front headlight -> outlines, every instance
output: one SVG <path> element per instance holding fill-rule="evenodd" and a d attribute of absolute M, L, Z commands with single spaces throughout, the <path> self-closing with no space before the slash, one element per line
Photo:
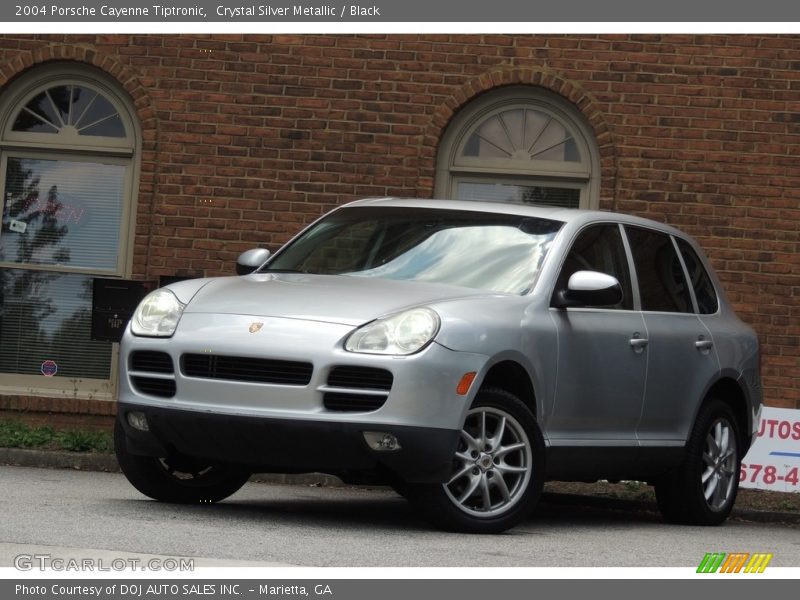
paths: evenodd
<path fill-rule="evenodd" d="M 174 293 L 166 289 L 159 289 L 150 293 L 140 302 L 131 319 L 131 332 L 138 336 L 161 337 L 168 337 L 173 335 L 185 306 L 177 298 Z"/>
<path fill-rule="evenodd" d="M 345 349 L 351 352 L 375 354 L 400 355 L 407 355 L 415 353 L 425 347 L 434 337 L 438 331 L 440 324 L 440 320 L 436 312 L 428 308 L 416 308 L 398 314 L 376 320 L 363 326 L 350 335 L 345 344 Z"/>

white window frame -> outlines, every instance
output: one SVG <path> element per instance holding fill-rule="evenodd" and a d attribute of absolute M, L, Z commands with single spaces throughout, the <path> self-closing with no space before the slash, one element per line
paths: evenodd
<path fill-rule="evenodd" d="M 11 261 L 0 261 L 0 268 L 13 268 L 54 272 L 90 274 L 105 277 L 124 277 L 126 273 L 127 258 L 130 235 L 126 224 L 130 221 L 131 203 L 124 201 L 130 198 L 131 177 L 129 172 L 132 167 L 130 160 L 123 159 L 114 156 L 79 154 L 70 154 L 55 152 L 32 152 L 28 150 L 17 150 L 0 147 L 0 182 L 6 182 L 7 163 L 9 159 L 17 158 L 26 159 L 76 162 L 98 163 L 123 166 L 125 170 L 123 185 L 123 200 L 121 208 L 121 220 L 119 236 L 119 246 L 116 266 L 112 269 L 97 267 L 86 267 L 67 265 L 51 265 L 43 263 L 23 263 Z M 0 210 L 4 205 L 4 198 L 0 198 Z"/>
<path fill-rule="evenodd" d="M 94 268 L 6 262 L 0 264 L 1 268 L 81 274 L 89 276 L 131 278 L 133 263 L 133 239 L 136 221 L 135 212 L 141 163 L 142 136 L 135 108 L 121 86 L 102 71 L 79 63 L 61 62 L 34 68 L 9 85 L 0 95 L 0 184 L 4 191 L 8 157 L 17 157 L 34 159 L 97 162 L 126 165 L 123 189 L 123 202 L 121 214 L 117 266 L 112 270 Z M 19 110 L 34 96 L 45 89 L 64 84 L 79 84 L 102 93 L 120 114 L 127 134 L 126 138 L 105 138 L 94 136 L 70 136 L 12 131 L 13 122 Z M 0 393 L 12 395 L 58 397 L 73 399 L 115 400 L 118 380 L 118 343 L 112 345 L 109 379 L 47 377 L 40 375 L 0 373 Z M 0 211 L 6 198 L 0 196 Z"/>
<path fill-rule="evenodd" d="M 565 187 L 578 188 L 580 192 L 580 208 L 598 209 L 600 193 L 600 172 L 599 151 L 592 128 L 579 110 L 562 97 L 543 88 L 532 86 L 510 86 L 486 93 L 469 103 L 453 117 L 442 137 L 437 158 L 435 188 L 434 193 L 437 198 L 455 198 L 457 182 L 468 181 L 528 186 Z M 520 161 L 501 159 L 482 159 L 461 156 L 462 150 L 472 132 L 479 125 L 499 112 L 519 108 L 537 110 L 553 117 L 573 136 L 582 162 L 532 160 Z"/>

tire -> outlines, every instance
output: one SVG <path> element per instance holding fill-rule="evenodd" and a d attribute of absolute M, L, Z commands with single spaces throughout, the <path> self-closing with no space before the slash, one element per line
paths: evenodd
<path fill-rule="evenodd" d="M 408 484 L 403 488 L 404 494 L 427 519 L 440 528 L 450 531 L 474 533 L 499 533 L 516 525 L 529 515 L 541 495 L 544 479 L 544 445 L 541 432 L 530 410 L 515 396 L 501 389 L 485 388 L 479 391 L 466 417 L 458 447 L 453 458 L 453 470 L 449 482 L 437 484 Z"/>
<path fill-rule="evenodd" d="M 707 401 L 700 410 L 686 447 L 686 455 L 682 464 L 671 471 L 655 484 L 655 491 L 658 505 L 663 517 L 669 522 L 696 525 L 719 525 L 725 521 L 733 508 L 738 490 L 741 455 L 741 438 L 736 418 L 730 407 L 718 398 L 712 398 Z"/>
<path fill-rule="evenodd" d="M 114 432 L 114 446 L 117 459 L 123 473 L 131 484 L 141 493 L 153 499 L 164 502 L 187 504 L 216 502 L 224 499 L 236 492 L 247 482 L 250 473 L 242 469 L 228 465 L 218 464 L 189 457 L 173 456 L 161 458 L 131 454 L 127 451 L 126 435 L 121 424 L 117 421 Z"/>

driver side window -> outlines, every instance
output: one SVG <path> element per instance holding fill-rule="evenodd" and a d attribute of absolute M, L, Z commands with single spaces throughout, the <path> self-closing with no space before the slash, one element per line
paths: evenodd
<path fill-rule="evenodd" d="M 629 269 L 626 255 L 618 225 L 612 224 L 605 224 L 591 226 L 581 232 L 569 252 L 563 265 L 556 284 L 555 292 L 565 289 L 572 274 L 578 271 L 594 271 L 613 276 L 618 280 L 623 292 L 623 300 L 618 304 L 603 308 L 622 310 L 633 310 L 632 290 Z"/>

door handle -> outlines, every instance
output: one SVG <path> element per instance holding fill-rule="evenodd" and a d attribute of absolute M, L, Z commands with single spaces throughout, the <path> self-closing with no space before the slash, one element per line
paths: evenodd
<path fill-rule="evenodd" d="M 713 340 L 708 340 L 698 339 L 695 343 L 696 348 L 701 351 L 706 351 L 710 350 L 713 346 Z"/>
<path fill-rule="evenodd" d="M 634 337 L 629 340 L 630 345 L 636 353 L 642 352 L 649 342 L 648 338 L 642 338 Z"/>

